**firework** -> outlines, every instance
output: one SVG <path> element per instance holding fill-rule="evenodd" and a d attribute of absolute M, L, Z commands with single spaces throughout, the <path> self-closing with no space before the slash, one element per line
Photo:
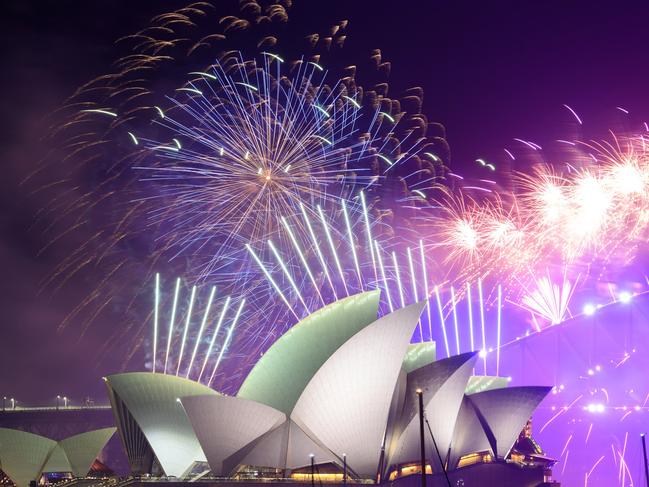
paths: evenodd
<path fill-rule="evenodd" d="M 209 285 L 214 278 L 234 296 L 247 292 L 247 312 L 268 318 L 269 325 L 232 337 L 233 346 L 264 350 L 278 331 L 296 318 L 267 298 L 276 291 L 265 286 L 266 280 L 245 244 L 271 240 L 279 254 L 311 240 L 308 224 L 318 225 L 346 200 L 353 206 L 361 190 L 366 190 L 367 216 L 377 239 L 390 232 L 390 216 L 431 199 L 441 184 L 448 153 L 442 126 L 429 123 L 421 112 L 423 92 L 420 88 L 408 89 L 397 98 L 388 96 L 391 65 L 374 49 L 369 60 L 345 59 L 348 23 L 340 20 L 311 31 L 306 23 L 288 30 L 290 6 L 285 2 L 234 2 L 202 3 L 157 16 L 141 31 L 117 40 L 115 69 L 80 87 L 52 117 L 51 141 L 57 150 L 33 180 L 53 192 L 49 208 L 43 212 L 44 230 L 56 244 L 72 234 L 78 239 L 68 257 L 57 265 L 45 286 L 55 291 L 91 272 L 105 276 L 61 325 L 61 330 L 73 324 L 85 330 L 111 309 L 125 326 L 107 340 L 99 355 L 105 356 L 126 338 L 135 344 L 122 363 L 126 364 L 149 339 L 139 305 L 155 272 L 183 276 L 189 281 Z M 331 270 L 324 293 L 343 292 L 334 281 L 353 279 L 342 263 Z M 318 244 L 325 253 L 341 238 L 335 229 Z M 395 184 L 407 189 L 397 201 L 389 196 Z M 291 219 L 291 235 L 287 234 L 282 218 Z M 56 184 L 45 177 L 55 166 Z M 307 209 L 307 220 L 301 217 L 301 204 Z M 150 316 L 161 328 L 164 320 Z M 360 279 L 360 266 L 355 266 L 355 276 Z"/>
<path fill-rule="evenodd" d="M 201 382 L 210 362 L 213 368 L 205 384 L 211 385 L 232 339 L 236 327 L 244 309 L 245 299 L 240 299 L 234 316 L 230 309 L 231 296 L 225 296 L 223 300 L 217 295 L 215 286 L 211 287 L 206 303 L 201 298 L 201 290 L 197 285 L 192 286 L 186 306 L 182 306 L 181 278 L 175 280 L 171 309 L 167 314 L 169 297 L 161 283 L 160 275 L 156 272 L 154 288 L 154 305 L 153 314 L 157 318 L 153 320 L 151 359 L 151 371 L 155 373 L 156 369 L 163 374 L 172 373 Z M 158 317 L 168 315 L 168 328 L 166 332 L 160 329 Z M 158 344 L 161 336 L 165 336 L 164 358 L 159 355 Z M 178 314 L 184 315 L 184 327 L 180 329 L 174 326 Z M 188 362 L 185 355 L 186 349 L 192 350 Z M 224 337 L 221 329 L 228 321 L 227 330 Z M 195 321 L 200 317 L 200 324 L 197 329 Z M 195 367 L 197 357 L 200 368 Z M 172 365 L 175 360 L 176 366 L 174 371 Z M 216 347 L 220 339 L 221 345 Z M 165 365 L 159 367 L 159 362 Z"/>
<path fill-rule="evenodd" d="M 579 274 L 595 266 L 602 269 L 614 263 L 627 264 L 635 257 L 637 248 L 646 240 L 648 232 L 649 193 L 647 184 L 649 172 L 647 150 L 643 136 L 616 139 L 615 145 L 606 143 L 583 145 L 583 149 L 591 152 L 591 163 L 584 165 L 579 157 L 561 167 L 546 165 L 537 166 L 530 174 L 514 174 L 514 192 L 486 193 L 478 198 L 473 196 L 467 186 L 454 193 L 449 191 L 439 205 L 443 209 L 425 220 L 425 231 L 430 237 L 429 251 L 443 255 L 448 268 L 449 278 L 459 287 L 465 282 L 491 278 L 492 284 L 503 283 L 518 303 L 524 294 L 529 295 L 526 304 L 539 312 L 551 304 L 538 301 L 545 292 L 535 297 L 525 290 L 539 284 L 537 276 L 549 268 L 569 269 L 570 278 L 574 281 Z M 554 322 L 563 317 L 561 310 L 565 310 L 565 304 L 557 303 L 558 309 L 546 309 L 541 314 Z"/>
<path fill-rule="evenodd" d="M 281 58 L 265 52 L 262 63 L 231 58 L 228 66 L 217 63 L 210 71 L 199 74 L 184 87 L 181 96 L 173 99 L 171 107 L 153 124 L 162 132 L 155 141 L 138 134 L 141 161 L 136 167 L 147 184 L 153 209 L 150 214 L 154 224 L 171 228 L 163 236 L 169 249 L 176 254 L 195 255 L 208 248 L 210 257 L 202 275 L 206 275 L 218 266 L 218 261 L 234 253 L 238 257 L 245 243 L 252 240 L 273 238 L 281 224 L 274 215 L 299 212 L 302 201 L 317 205 L 326 205 L 371 182 L 372 174 L 363 163 L 373 139 L 359 139 L 356 129 L 362 114 L 358 103 L 359 93 L 350 91 L 342 84 L 326 85 L 321 67 L 312 62 L 301 62 L 291 78 L 283 74 Z M 370 115 L 377 120 L 375 129 L 380 131 L 384 118 L 377 113 Z"/>
<path fill-rule="evenodd" d="M 567 280 L 565 274 L 559 283 L 554 283 L 549 275 L 536 279 L 535 286 L 529 293 L 523 296 L 521 305 L 532 313 L 533 316 L 537 315 L 548 321 L 552 326 L 561 323 L 569 313 L 569 303 L 576 284 Z M 537 331 L 541 331 L 535 317 L 534 321 Z"/>

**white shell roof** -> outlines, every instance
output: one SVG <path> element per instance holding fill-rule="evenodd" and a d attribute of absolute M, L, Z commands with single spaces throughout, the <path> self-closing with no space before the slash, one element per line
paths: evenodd
<path fill-rule="evenodd" d="M 475 408 L 477 416 L 486 432 L 493 450 L 499 458 L 505 458 L 508 454 L 525 424 L 539 404 L 551 390 L 551 387 L 535 386 L 520 386 L 486 391 L 466 396 Z"/>
<path fill-rule="evenodd" d="M 443 459 L 446 457 L 451 441 L 457 417 L 467 383 L 472 372 L 477 355 L 474 351 L 437 361 L 415 370 L 408 374 L 405 402 L 400 420 L 395 426 L 394 440 L 388 451 L 387 465 L 397 465 L 419 458 L 420 452 L 419 426 L 417 389 L 423 390 L 424 408 L 427 420 Z M 425 434 L 427 456 L 434 470 L 439 471 L 441 467 L 427 426 Z"/>
<path fill-rule="evenodd" d="M 340 458 L 346 452 L 348 465 L 357 475 L 372 479 L 376 474 L 393 393 L 410 340 L 425 303 L 417 303 L 395 311 L 379 319 L 358 332 L 338 349 L 315 374 L 299 398 L 291 417 L 302 429 L 327 447 Z"/>

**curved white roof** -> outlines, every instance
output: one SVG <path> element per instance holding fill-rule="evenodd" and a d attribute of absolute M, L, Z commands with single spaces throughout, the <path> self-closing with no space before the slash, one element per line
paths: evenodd
<path fill-rule="evenodd" d="M 359 476 L 371 478 L 376 475 L 393 393 L 411 337 L 425 303 L 417 303 L 396 311 L 377 320 L 357 333 L 336 350 L 315 374 L 302 393 L 296 404 L 291 417 L 307 434 L 324 445 L 340 458 L 346 453 L 349 467 Z"/>
<path fill-rule="evenodd" d="M 342 464 L 339 458 L 324 446 L 305 433 L 297 424 L 292 421 L 288 420 L 233 456 L 226 462 L 231 470 L 240 465 L 250 465 L 292 470 L 310 465 L 310 455 L 313 454 L 316 463 L 326 463 L 330 462 Z"/>
<path fill-rule="evenodd" d="M 269 348 L 252 369 L 242 384 L 237 396 L 269 405 L 287 414 L 291 413 L 299 397 L 313 376 L 338 348 L 357 332 L 375 321 L 377 317 L 380 295 L 378 289 L 350 296 L 327 305 L 306 317 L 286 332 Z"/>
<path fill-rule="evenodd" d="M 489 451 L 493 454 L 491 445 L 476 414 L 474 407 L 466 395 L 462 402 L 455 425 L 454 432 L 451 444 L 451 450 L 448 462 L 448 470 L 456 468 L 461 457 L 465 455 L 478 452 Z"/>
<path fill-rule="evenodd" d="M 233 455 L 265 434 L 286 422 L 286 415 L 280 411 L 264 404 L 242 398 L 210 395 L 186 397 L 180 399 L 183 405 L 213 473 L 220 476 L 231 474 L 231 468 L 224 468 L 224 462 Z"/>
<path fill-rule="evenodd" d="M 54 447 L 50 452 L 45 463 L 42 468 L 42 472 L 71 472 L 71 467 L 69 461 L 65 452 L 61 445 L 57 443 Z"/>
<path fill-rule="evenodd" d="M 257 439 L 251 444 L 249 448 L 245 448 L 230 457 L 227 463 L 227 468 L 233 470 L 240 465 L 249 465 L 282 469 L 286 468 L 286 464 L 290 421 L 286 422 Z"/>
<path fill-rule="evenodd" d="M 79 477 L 86 476 L 94 461 L 116 431 L 115 426 L 86 432 L 63 439 L 59 443 L 65 453 L 70 465 L 70 470 L 74 476 Z"/>
<path fill-rule="evenodd" d="M 14 429 L 0 428 L 0 467 L 18 487 L 26 487 L 31 480 L 37 480 L 43 472 L 72 472 L 76 477 L 86 476 L 93 462 L 110 438 L 115 432 L 116 428 L 110 427 L 91 431 L 72 436 L 58 442 L 42 436 Z"/>
<path fill-rule="evenodd" d="M 147 373 L 124 373 L 107 377 L 106 381 L 114 412 L 120 409 L 113 397 L 114 394 L 123 403 L 145 437 L 166 475 L 180 477 L 197 461 L 206 461 L 205 456 L 182 406 L 178 399 L 182 397 L 198 395 L 208 395 L 217 396 L 217 392 L 204 385 L 188 379 L 170 375 Z M 130 421 L 122 421 L 116 416 L 116 421 L 125 444 L 130 436 L 135 437 L 137 433 L 129 430 L 134 428 Z"/>
<path fill-rule="evenodd" d="M 499 458 L 505 458 L 509 453 L 519 434 L 535 409 L 550 391 L 552 387 L 532 386 L 520 386 L 486 391 L 467 396 L 470 401 L 475 408 L 477 416 L 486 432 L 491 444 L 492 449 Z"/>
<path fill-rule="evenodd" d="M 30 480 L 38 480 L 49 455 L 58 446 L 56 441 L 34 434 L 14 429 L 0 428 L 0 467 L 18 487 L 28 487 Z"/>
<path fill-rule="evenodd" d="M 392 444 L 389 445 L 386 466 L 401 464 L 419 459 L 420 451 L 418 405 L 417 389 L 423 389 L 424 411 L 442 458 L 445 459 L 450 446 L 454 428 L 466 386 L 473 369 L 477 355 L 474 351 L 433 362 L 408 373 L 405 402 L 400 420 L 396 424 Z M 441 467 L 428 430 L 426 432 L 426 453 L 435 471 L 440 471 Z"/>
<path fill-rule="evenodd" d="M 310 455 L 313 454 L 316 463 L 325 463 L 329 462 L 342 464 L 339 458 L 326 447 L 303 431 L 295 422 L 291 421 L 289 425 L 289 441 L 287 451 L 287 455 L 286 468 L 291 470 L 310 465 Z"/>

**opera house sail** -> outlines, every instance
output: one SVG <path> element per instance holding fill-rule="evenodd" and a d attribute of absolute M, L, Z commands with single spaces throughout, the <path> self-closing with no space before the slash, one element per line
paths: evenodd
<path fill-rule="evenodd" d="M 21 430 L 6 428 L 0 428 L 0 468 L 11 480 L 18 487 L 28 487 L 31 481 L 39 479 L 44 473 L 69 473 L 76 477 L 85 477 L 97 456 L 115 432 L 115 427 L 109 427 L 73 435 L 58 441 L 46 437 Z"/>

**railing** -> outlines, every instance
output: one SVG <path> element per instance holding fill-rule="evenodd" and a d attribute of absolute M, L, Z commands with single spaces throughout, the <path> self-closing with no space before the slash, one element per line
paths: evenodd
<path fill-rule="evenodd" d="M 49 406 L 41 407 L 19 406 L 12 407 L 8 405 L 6 408 L 0 408 L 0 412 L 28 412 L 35 411 L 33 412 L 46 411 L 66 411 L 73 410 L 71 411 L 94 410 L 110 410 L 112 406 L 108 405 L 79 406 L 67 405 L 69 406 Z"/>
<path fill-rule="evenodd" d="M 103 478 L 96 478 L 88 477 L 67 479 L 51 484 L 52 487 L 126 487 L 130 485 L 146 483 L 166 483 L 170 484 L 179 483 L 185 484 L 189 482 L 197 484 L 201 484 L 210 483 L 215 484 L 238 483 L 275 483 L 302 484 L 309 483 L 310 480 L 291 478 L 275 478 L 255 477 L 237 478 L 208 476 L 196 479 L 169 477 L 157 477 L 143 476 L 141 477 L 129 477 L 120 479 L 115 477 Z M 347 479 L 347 484 L 374 484 L 375 482 L 370 479 L 363 479 L 357 480 Z M 343 484 L 342 480 L 336 481 L 318 479 L 316 475 L 315 484 Z"/>
<path fill-rule="evenodd" d="M 134 477 L 124 480 L 113 487 L 122 487 L 131 483 L 186 483 L 191 481 L 193 483 L 287 483 L 302 484 L 310 482 L 310 478 L 306 480 L 305 479 L 272 477 L 241 477 L 237 478 L 229 477 L 221 477 L 205 476 L 195 480 L 187 478 L 163 477 L 152 477 L 145 476 L 141 477 Z M 371 479 L 351 479 L 347 478 L 346 484 L 375 484 L 375 481 Z M 316 473 L 315 484 L 343 484 L 343 480 L 329 480 L 318 478 Z"/>

